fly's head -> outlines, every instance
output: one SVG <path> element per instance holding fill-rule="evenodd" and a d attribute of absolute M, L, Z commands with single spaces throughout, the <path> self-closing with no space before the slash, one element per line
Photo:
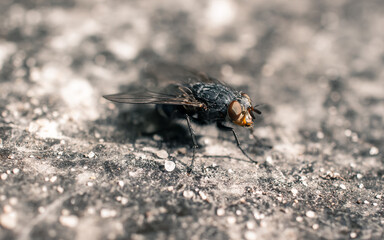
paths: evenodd
<path fill-rule="evenodd" d="M 252 106 L 252 103 L 250 98 L 247 94 L 243 93 L 241 93 L 241 97 L 235 100 L 234 100 L 229 104 L 227 113 L 228 117 L 234 124 L 245 127 L 252 127 L 253 125 L 253 120 L 256 118 L 257 114 L 261 114 L 261 113 L 257 108 L 256 110 L 256 106 Z"/>

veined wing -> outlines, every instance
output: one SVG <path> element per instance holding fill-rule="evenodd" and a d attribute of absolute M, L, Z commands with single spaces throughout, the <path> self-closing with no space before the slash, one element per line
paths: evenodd
<path fill-rule="evenodd" d="M 195 98 L 189 88 L 184 86 L 178 85 L 169 85 L 162 91 L 157 91 L 145 90 L 137 92 L 131 92 L 108 95 L 102 96 L 111 101 L 120 103 L 135 104 L 159 104 L 180 105 L 184 105 L 196 107 L 204 107 L 205 104 L 195 99 Z"/>

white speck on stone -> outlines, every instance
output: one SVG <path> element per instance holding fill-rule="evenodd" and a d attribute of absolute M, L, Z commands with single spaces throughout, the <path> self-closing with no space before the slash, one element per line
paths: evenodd
<path fill-rule="evenodd" d="M 14 206 L 18 203 L 18 199 L 16 197 L 12 197 L 9 199 L 9 203 Z"/>
<path fill-rule="evenodd" d="M 234 19 L 236 15 L 236 6 L 232 1 L 228 0 L 212 0 L 214 1 L 210 1 L 210 3 L 205 14 L 207 19 L 207 23 L 213 28 L 220 28 L 232 22 Z"/>
<path fill-rule="evenodd" d="M 120 187 L 124 187 L 125 184 L 124 181 L 120 180 L 119 179 L 118 184 Z"/>
<path fill-rule="evenodd" d="M 92 151 L 88 153 L 88 158 L 92 158 L 95 157 L 95 153 Z"/>
<path fill-rule="evenodd" d="M 174 170 L 176 165 L 175 164 L 173 161 L 165 161 L 164 168 L 165 166 L 165 171 L 166 169 L 169 173 L 170 172 Z"/>
<path fill-rule="evenodd" d="M 271 156 L 267 156 L 266 158 L 266 162 L 271 163 L 269 164 L 273 164 L 273 160 Z"/>
<path fill-rule="evenodd" d="M 153 134 L 153 139 L 156 141 L 160 141 L 164 139 L 160 136 L 161 135 L 156 134 L 154 136 Z"/>
<path fill-rule="evenodd" d="M 52 176 L 49 181 L 53 183 L 57 180 L 57 176 Z"/>
<path fill-rule="evenodd" d="M 64 192 L 64 188 L 60 186 L 57 187 L 57 192 L 62 193 Z"/>
<path fill-rule="evenodd" d="M 8 229 L 12 229 L 16 227 L 17 223 L 17 213 L 13 211 L 9 212 L 6 212 L 0 215 L 0 225 L 5 228 Z"/>
<path fill-rule="evenodd" d="M 295 196 L 298 194 L 298 190 L 296 188 L 292 188 L 291 191 L 294 197 Z"/>
<path fill-rule="evenodd" d="M 359 173 L 356 175 L 357 179 L 362 179 L 363 177 L 363 175 Z"/>
<path fill-rule="evenodd" d="M 341 184 L 339 185 L 341 189 L 345 190 L 346 188 L 347 187 L 343 184 Z"/>
<path fill-rule="evenodd" d="M 6 180 L 8 176 L 8 174 L 6 173 L 2 173 L 0 176 L 1 180 Z"/>
<path fill-rule="evenodd" d="M 359 186 L 357 186 L 361 189 L 364 188 L 364 184 L 359 184 Z"/>
<path fill-rule="evenodd" d="M 319 224 L 315 224 L 311 227 L 315 230 L 319 229 Z"/>
<path fill-rule="evenodd" d="M 246 224 L 246 227 L 249 229 L 254 229 L 255 227 L 255 223 L 250 221 L 249 220 Z"/>
<path fill-rule="evenodd" d="M 69 215 L 67 216 L 60 216 L 59 220 L 62 225 L 70 228 L 76 227 L 79 221 L 78 217 L 74 215 Z"/>
<path fill-rule="evenodd" d="M 236 222 L 236 218 L 234 216 L 230 216 L 227 218 L 227 222 L 230 224 L 235 224 Z"/>
<path fill-rule="evenodd" d="M 376 195 L 375 198 L 377 199 L 381 199 L 382 197 L 382 195 Z"/>
<path fill-rule="evenodd" d="M 373 202 L 373 206 L 377 206 L 379 205 L 375 202 L 374 204 Z"/>
<path fill-rule="evenodd" d="M 41 214 L 46 212 L 46 209 L 44 207 L 40 206 L 38 209 L 38 212 Z"/>
<path fill-rule="evenodd" d="M 353 239 L 357 237 L 357 233 L 355 232 L 351 232 L 350 235 L 351 238 Z"/>
<path fill-rule="evenodd" d="M 228 169 L 228 172 L 229 174 L 233 174 L 234 172 L 232 169 Z"/>
<path fill-rule="evenodd" d="M 318 139 L 323 139 L 324 137 L 324 133 L 320 131 L 318 131 L 316 135 Z"/>
<path fill-rule="evenodd" d="M 254 212 L 253 214 L 255 218 L 255 219 L 260 220 L 265 218 L 265 215 L 261 213 L 258 212 Z"/>
<path fill-rule="evenodd" d="M 3 148 L 3 141 L 4 140 L 0 139 L 0 148 Z"/>
<path fill-rule="evenodd" d="M 306 216 L 310 218 L 315 218 L 316 217 L 316 213 L 315 212 L 310 210 L 311 211 L 308 211 L 306 212 Z"/>
<path fill-rule="evenodd" d="M 15 174 L 17 174 L 21 171 L 17 168 L 15 168 L 11 171 Z"/>
<path fill-rule="evenodd" d="M 345 136 L 350 137 L 352 135 L 352 131 L 350 129 L 346 129 L 344 132 Z"/>
<path fill-rule="evenodd" d="M 303 217 L 299 216 L 297 217 L 296 218 L 297 223 L 298 222 L 302 222 L 303 221 Z"/>
<path fill-rule="evenodd" d="M 240 210 L 236 210 L 236 215 L 240 216 L 242 213 L 242 211 Z"/>
<path fill-rule="evenodd" d="M 87 186 L 90 187 L 91 187 L 95 184 L 92 182 L 87 182 Z"/>
<path fill-rule="evenodd" d="M 250 240 L 256 240 L 257 238 L 257 234 L 253 231 L 246 231 L 244 235 L 245 239 Z"/>
<path fill-rule="evenodd" d="M 124 205 L 128 203 L 128 199 L 124 197 L 122 197 L 120 202 L 122 202 L 120 203 Z"/>
<path fill-rule="evenodd" d="M 369 154 L 372 155 L 377 155 L 379 152 L 378 148 L 377 148 L 373 146 L 373 147 L 370 148 Z"/>
<path fill-rule="evenodd" d="M 369 201 L 365 200 L 364 203 L 365 204 L 369 204 Z"/>
<path fill-rule="evenodd" d="M 216 212 L 217 215 L 219 216 L 223 216 L 225 213 L 225 209 L 221 208 L 218 208 Z"/>
<path fill-rule="evenodd" d="M 183 195 L 184 197 L 189 199 L 194 197 L 194 192 L 189 190 L 185 190 L 183 193 Z"/>
<path fill-rule="evenodd" d="M 162 150 L 158 151 L 156 151 L 157 158 L 158 157 L 162 159 L 168 158 L 169 154 L 166 152 L 168 151 Z"/>
<path fill-rule="evenodd" d="M 201 191 L 199 191 L 199 193 L 200 197 L 204 200 L 207 200 L 207 197 L 205 193 Z"/>
<path fill-rule="evenodd" d="M 110 209 L 101 209 L 100 214 L 102 218 L 108 218 L 115 217 L 117 214 L 116 210 Z"/>

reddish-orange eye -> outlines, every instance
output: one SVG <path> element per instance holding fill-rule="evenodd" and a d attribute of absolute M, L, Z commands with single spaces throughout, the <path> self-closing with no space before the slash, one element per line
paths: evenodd
<path fill-rule="evenodd" d="M 237 101 L 236 100 L 231 102 L 228 108 L 228 114 L 231 120 L 233 121 L 237 121 L 240 117 L 242 114 L 242 109 L 241 104 Z"/>

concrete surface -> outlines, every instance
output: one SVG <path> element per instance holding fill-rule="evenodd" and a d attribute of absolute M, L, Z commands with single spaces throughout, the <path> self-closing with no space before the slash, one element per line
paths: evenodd
<path fill-rule="evenodd" d="M 384 234 L 383 196 L 384 106 L 384 6 L 382 0 L 270 1 L 173 1 L 31 0 L 19 1 L 1 0 L 0 8 L 0 239 L 361 239 L 382 239 Z M 101 95 L 114 93 L 145 80 L 142 71 L 146 63 L 155 59 L 178 63 L 207 72 L 248 93 L 256 103 L 262 103 L 263 117 L 258 120 L 253 133 L 243 129 L 237 129 L 242 145 L 260 164 L 251 164 L 237 149 L 231 134 L 219 132 L 215 126 L 195 126 L 200 146 L 193 175 L 186 174 L 186 166 L 191 160 L 191 141 L 184 121 L 166 124 L 153 113 L 153 106 L 128 106 L 116 105 L 103 99 Z"/>

